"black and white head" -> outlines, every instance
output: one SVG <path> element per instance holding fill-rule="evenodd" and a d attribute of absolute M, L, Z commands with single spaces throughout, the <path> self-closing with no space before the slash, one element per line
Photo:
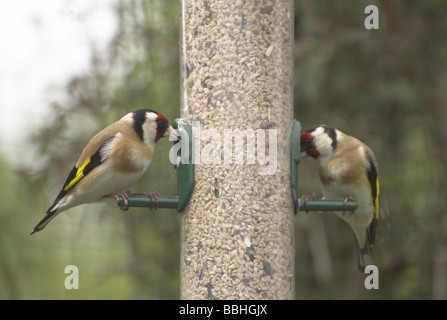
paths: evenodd
<path fill-rule="evenodd" d="M 161 114 L 153 110 L 149 109 L 140 109 L 128 114 L 122 118 L 131 118 L 133 128 L 140 140 L 148 145 L 152 145 L 156 143 L 161 137 L 169 137 L 170 133 L 174 130 L 169 124 L 168 120 Z"/>
<path fill-rule="evenodd" d="M 336 129 L 332 127 L 322 124 L 311 128 L 305 132 L 301 134 L 301 157 L 311 156 L 316 159 L 320 157 L 326 157 L 332 155 L 337 147 L 338 139 L 340 132 Z"/>

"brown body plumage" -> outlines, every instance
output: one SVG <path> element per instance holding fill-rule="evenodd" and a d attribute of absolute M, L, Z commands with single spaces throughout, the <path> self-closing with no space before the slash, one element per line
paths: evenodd
<path fill-rule="evenodd" d="M 311 156 L 317 159 L 319 175 L 324 199 L 336 199 L 351 198 L 358 203 L 358 209 L 352 213 L 338 213 L 336 214 L 351 226 L 356 236 L 359 252 L 359 265 L 363 268 L 365 264 L 365 259 L 371 252 L 371 248 L 375 241 L 375 235 L 376 227 L 379 216 L 379 196 L 378 163 L 372 150 L 361 141 L 334 128 L 325 125 L 321 125 L 312 128 L 302 134 L 301 140 L 302 146 L 302 156 Z"/>
<path fill-rule="evenodd" d="M 31 234 L 41 230 L 59 213 L 68 209 L 84 203 L 98 202 L 107 197 L 112 197 L 117 194 L 126 197 L 126 193 L 130 191 L 132 186 L 142 177 L 151 164 L 156 142 L 163 136 L 168 136 L 173 130 L 164 116 L 150 109 L 140 109 L 126 115 L 116 122 L 102 130 L 91 139 L 83 150 L 78 160 L 68 176 L 59 194 L 46 213 L 45 217 L 36 225 Z"/>

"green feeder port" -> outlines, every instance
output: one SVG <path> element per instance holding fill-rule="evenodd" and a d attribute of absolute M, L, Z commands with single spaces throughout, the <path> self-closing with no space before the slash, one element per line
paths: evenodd
<path fill-rule="evenodd" d="M 347 201 L 345 208 L 344 200 L 307 200 L 307 205 L 303 199 L 298 199 L 298 206 L 300 211 L 354 211 L 358 208 L 358 204 L 354 201 Z"/>

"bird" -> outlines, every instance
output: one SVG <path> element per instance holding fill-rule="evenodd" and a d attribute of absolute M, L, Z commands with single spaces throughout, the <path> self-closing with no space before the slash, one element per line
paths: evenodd
<path fill-rule="evenodd" d="M 335 212 L 339 217 L 349 224 L 355 233 L 358 257 L 358 268 L 362 271 L 371 261 L 371 251 L 375 241 L 376 228 L 379 218 L 379 200 L 380 196 L 379 185 L 379 169 L 377 160 L 372 149 L 356 138 L 348 135 L 328 125 L 322 124 L 313 127 L 301 134 L 301 157 L 311 157 L 317 160 L 319 177 L 324 199 L 330 200 L 343 199 L 345 203 L 345 209 L 348 200 L 355 200 L 358 204 L 358 208 L 353 212 Z"/>
<path fill-rule="evenodd" d="M 61 212 L 85 203 L 99 202 L 106 198 L 113 198 L 118 202 L 119 197 L 124 198 L 124 206 L 128 208 L 128 195 L 131 191 L 132 186 L 141 178 L 151 165 L 156 143 L 161 137 L 168 137 L 175 131 L 163 115 L 151 109 L 139 109 L 124 115 L 121 119 L 105 128 L 90 139 L 68 176 L 61 190 L 41 221 L 33 228 L 31 234 L 41 231 L 53 219 Z M 159 194 L 148 192 L 148 196 L 157 198 Z"/>

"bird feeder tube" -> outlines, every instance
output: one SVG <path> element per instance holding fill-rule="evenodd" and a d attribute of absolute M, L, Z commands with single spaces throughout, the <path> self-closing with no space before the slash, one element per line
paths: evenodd
<path fill-rule="evenodd" d="M 187 120 L 194 129 L 195 167 L 195 185 L 193 194 L 182 215 L 181 299 L 256 299 L 294 299 L 295 282 L 294 203 L 290 187 L 290 137 L 293 115 L 293 52 L 294 0 L 237 0 L 233 1 L 201 0 L 180 0 L 181 112 L 181 117 Z"/>

